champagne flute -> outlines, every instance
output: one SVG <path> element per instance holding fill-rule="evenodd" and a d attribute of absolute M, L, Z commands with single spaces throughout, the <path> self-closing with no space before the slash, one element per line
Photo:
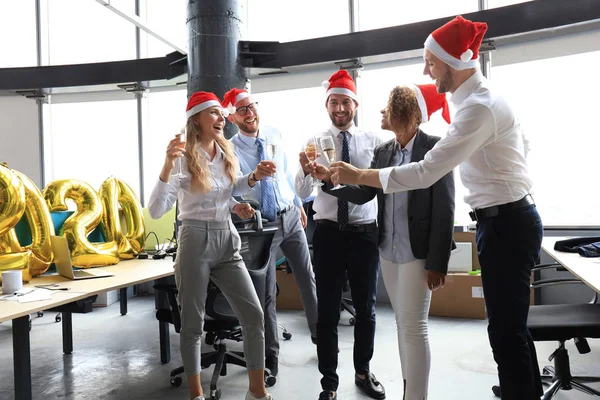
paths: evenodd
<path fill-rule="evenodd" d="M 317 139 L 313 137 L 309 141 L 306 146 L 305 150 L 305 154 L 309 161 L 313 162 L 316 160 L 318 151 L 318 146 Z M 315 177 L 311 177 L 312 185 L 314 187 L 318 187 L 323 186 L 323 183 Z"/>
<path fill-rule="evenodd" d="M 178 155 L 172 176 L 175 177 L 179 178 L 183 178 L 185 175 L 182 170 L 181 159 L 183 156 L 183 151 L 181 151 Z M 179 134 L 174 135 L 179 138 L 180 143 L 185 143 L 185 128 L 182 128 Z"/>
<path fill-rule="evenodd" d="M 266 149 L 267 157 L 272 161 L 274 162 L 274 159 L 278 149 L 278 140 L 277 136 L 273 135 L 268 135 L 265 137 Z M 273 178 L 277 179 L 276 176 L 278 174 L 274 173 L 272 177 L 268 177 L 266 178 L 273 179 Z"/>
<path fill-rule="evenodd" d="M 334 142 L 332 136 L 319 137 L 322 152 L 329 165 L 335 161 L 336 157 L 336 152 Z M 329 190 L 335 190 L 340 189 L 344 187 L 344 185 L 338 184 Z"/>

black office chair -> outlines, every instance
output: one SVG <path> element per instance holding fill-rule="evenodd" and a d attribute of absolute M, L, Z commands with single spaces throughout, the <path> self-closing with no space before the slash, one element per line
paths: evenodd
<path fill-rule="evenodd" d="M 231 364 L 246 367 L 243 352 L 227 350 L 225 340 L 232 340 L 238 342 L 243 340 L 241 326 L 239 322 L 221 291 L 214 283 L 210 282 L 207 293 L 206 308 L 206 316 L 203 328 L 205 332 L 205 343 L 214 347 L 214 351 L 201 354 L 201 368 L 206 368 L 215 363 L 210 385 L 210 398 L 214 400 L 220 399 L 221 391 L 218 387 L 219 376 L 225 376 L 227 372 L 227 364 Z M 265 280 L 271 243 L 277 227 L 263 228 L 260 212 L 256 211 L 255 220 L 248 228 L 246 223 L 238 221 L 236 225 L 242 241 L 242 247 L 240 252 L 248 269 L 260 301 L 263 307 L 266 287 Z M 166 292 L 169 302 L 170 310 L 158 310 L 156 316 L 158 320 L 172 323 L 179 334 L 181 327 L 181 321 L 179 305 L 177 299 L 177 287 L 173 284 L 154 285 L 156 290 Z M 184 371 L 183 367 L 178 367 L 170 372 L 170 384 L 176 387 L 181 385 L 182 381 L 181 375 Z M 276 378 L 271 375 L 269 370 L 265 370 L 265 383 L 268 387 L 276 384 Z"/>
<path fill-rule="evenodd" d="M 527 325 L 534 341 L 559 341 L 559 347 L 547 358 L 555 365 L 543 367 L 542 382 L 551 385 L 544 393 L 540 400 L 550 400 L 561 390 L 567 390 L 576 389 L 588 394 L 600 397 L 600 391 L 590 387 L 585 383 L 600 382 L 600 377 L 584 376 L 571 376 L 568 352 L 565 346 L 567 340 L 574 339 L 576 347 L 580 354 L 586 354 L 591 351 L 586 338 L 600 338 L 600 306 L 597 302 L 599 294 L 595 293 L 591 301 L 585 304 L 536 305 L 530 307 Z M 563 284 L 585 284 L 581 280 L 574 278 L 558 278 L 552 279 L 535 280 L 531 285 L 532 289 Z M 565 270 L 559 263 L 535 266 L 534 272 L 548 269 Z M 498 386 L 494 386 L 493 391 L 496 396 L 500 397 L 500 391 Z"/>
<path fill-rule="evenodd" d="M 312 207 L 313 205 L 313 199 L 303 204 L 307 218 L 307 224 L 305 231 L 312 261 L 313 257 L 313 245 L 312 241 L 316 223 L 312 217 L 315 213 Z M 353 306 L 349 284 L 347 278 L 343 286 L 341 306 L 341 311 L 346 311 L 352 316 L 349 320 L 350 325 L 355 325 L 356 319 L 356 313 Z"/>

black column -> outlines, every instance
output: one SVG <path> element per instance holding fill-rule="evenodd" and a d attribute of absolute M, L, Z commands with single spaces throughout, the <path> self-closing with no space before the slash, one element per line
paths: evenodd
<path fill-rule="evenodd" d="M 187 20 L 188 38 L 188 97 L 196 91 L 206 91 L 213 92 L 221 98 L 226 91 L 233 87 L 244 88 L 247 83 L 247 75 L 240 63 L 238 56 L 238 42 L 246 34 L 247 0 L 188 0 L 188 16 Z M 234 133 L 232 124 L 226 124 L 225 136 L 229 139 Z"/>

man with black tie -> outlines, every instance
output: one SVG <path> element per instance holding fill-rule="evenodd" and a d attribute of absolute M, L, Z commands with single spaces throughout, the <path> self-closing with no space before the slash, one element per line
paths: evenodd
<path fill-rule="evenodd" d="M 375 320 L 375 305 L 379 270 L 377 241 L 376 204 L 374 200 L 362 205 L 355 205 L 336 198 L 319 189 L 313 205 L 316 226 L 313 237 L 314 266 L 317 288 L 318 310 L 317 337 L 317 349 L 322 389 L 319 400 L 336 400 L 339 381 L 336 371 L 338 362 L 338 338 L 337 327 L 341 311 L 342 288 L 348 278 L 356 314 L 354 352 L 355 384 L 367 395 L 376 399 L 385 399 L 385 390 L 370 371 L 369 365 L 374 350 Z M 374 133 L 363 131 L 354 126 L 353 121 L 358 104 L 354 82 L 347 72 L 343 70 L 333 74 L 327 82 L 326 107 L 332 123 L 328 130 L 312 138 L 308 144 L 314 144 L 322 138 L 332 138 L 338 158 L 361 168 L 368 168 L 373 155 L 373 149 L 383 141 Z M 314 187 L 312 173 L 316 162 L 327 165 L 323 153 L 311 161 L 306 155 L 314 155 L 314 148 L 307 147 L 307 151 L 299 154 L 301 167 L 296 177 L 296 192 L 302 199 L 310 196 Z"/>
<path fill-rule="evenodd" d="M 279 340 L 277 328 L 276 301 L 276 259 L 277 249 L 281 249 L 292 272 L 297 284 L 313 342 L 316 340 L 317 304 L 315 281 L 305 230 L 307 218 L 302 203 L 294 191 L 294 181 L 293 168 L 283 149 L 281 133 L 271 126 L 259 126 L 260 120 L 257 104 L 246 90 L 233 88 L 224 95 L 223 106 L 229 110 L 230 114 L 228 119 L 239 128 L 239 132 L 230 139 L 240 163 L 240 168 L 243 173 L 250 173 L 262 159 L 270 159 L 276 163 L 278 170 L 274 177 L 262 180 L 243 198 L 254 200 L 260 204 L 262 216 L 279 228 L 273 239 L 266 280 L 267 292 L 265 298 L 265 365 L 275 377 L 278 373 Z M 268 155 L 268 146 L 278 146 L 273 155 Z"/>

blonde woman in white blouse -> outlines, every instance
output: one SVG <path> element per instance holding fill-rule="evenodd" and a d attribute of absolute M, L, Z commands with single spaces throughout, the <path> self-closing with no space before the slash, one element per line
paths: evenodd
<path fill-rule="evenodd" d="M 207 92 L 197 92 L 190 97 L 186 111 L 187 121 L 186 127 L 187 135 L 185 145 L 176 138 L 169 143 L 165 161 L 158 181 L 151 194 L 148 209 L 153 218 L 162 217 L 178 200 L 179 212 L 178 219 L 182 221 L 178 242 L 175 275 L 179 293 L 182 327 L 180 336 L 182 360 L 187 377 L 191 400 L 204 400 L 200 379 L 201 338 L 205 313 L 205 302 L 209 280 L 213 281 L 225 295 L 243 328 L 243 344 L 249 379 L 249 389 L 245 400 L 273 400 L 264 387 L 264 315 L 249 274 L 239 253 L 241 241 L 230 217 L 232 211 L 244 219 L 252 217 L 255 211 L 247 204 L 236 202 L 231 196 L 244 194 L 261 179 L 274 173 L 274 164 L 265 160 L 250 174 L 242 176 L 231 146 L 224 136 L 223 131 L 227 111 L 223 109 L 217 96 Z M 183 151 L 181 167 L 185 174 L 181 177 L 171 176 L 175 161 Z"/>

